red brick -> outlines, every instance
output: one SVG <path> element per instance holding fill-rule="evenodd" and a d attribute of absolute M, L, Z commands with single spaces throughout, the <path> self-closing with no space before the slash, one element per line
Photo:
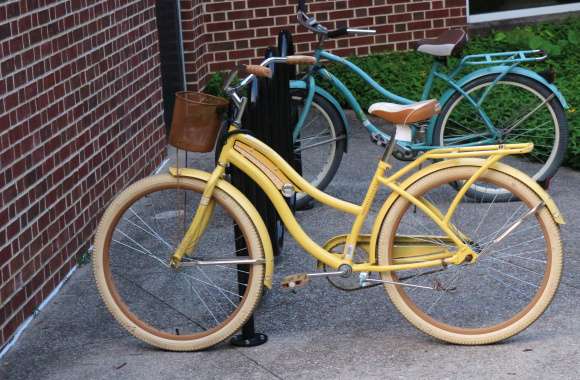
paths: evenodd
<path fill-rule="evenodd" d="M 92 237 L 98 216 L 113 195 L 134 180 L 150 173 L 159 163 L 163 154 L 165 135 L 162 120 L 159 116 L 162 103 L 154 2 L 134 0 L 112 2 L 105 7 L 102 2 L 65 0 L 58 2 L 43 2 L 21 1 L 0 7 L 0 20 L 12 19 L 10 23 L 0 22 L 0 56 L 12 55 L 0 64 L 0 241 L 0 303 L 9 300 L 0 310 L 0 347 L 9 339 L 19 325 L 64 277 L 71 268 L 77 252 L 86 248 Z M 113 178 L 116 187 L 89 180 L 96 172 L 100 178 Z M 113 18 L 104 14 L 115 8 L 119 10 Z M 77 16 L 66 17 L 66 11 L 77 11 Z"/>

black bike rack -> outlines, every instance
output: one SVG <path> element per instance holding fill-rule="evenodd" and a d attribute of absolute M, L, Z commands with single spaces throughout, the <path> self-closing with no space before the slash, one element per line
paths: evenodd
<path fill-rule="evenodd" d="M 161 76 L 163 91 L 164 113 L 164 120 L 168 134 L 171 125 L 175 101 L 175 93 L 186 89 L 183 56 L 183 50 L 181 42 L 181 32 L 178 0 L 156 1 L 156 12 L 159 37 L 159 43 L 161 67 Z"/>
<path fill-rule="evenodd" d="M 284 64 L 276 64 L 272 66 L 273 78 L 257 78 L 250 89 L 248 95 L 249 102 L 242 120 L 242 127 L 252 132 L 255 137 L 267 144 L 290 163 L 294 163 L 294 149 L 292 135 L 292 131 L 295 124 L 296 112 L 292 112 L 289 82 L 295 75 L 295 67 Z M 275 209 L 263 191 L 248 177 L 236 168 L 232 168 L 231 173 L 231 183 L 243 192 L 255 206 L 262 217 L 265 223 L 272 241 L 275 256 L 282 254 L 284 238 L 284 227 Z M 255 332 L 255 325 L 253 315 L 242 328 L 240 334 L 235 336 L 231 340 L 231 344 L 236 346 L 249 347 L 260 345 L 267 341 L 267 335 Z M 292 54 L 294 49 L 290 32 L 281 32 L 279 36 L 279 48 L 269 48 L 266 53 L 265 58 L 275 56 L 279 51 L 283 57 Z M 241 284 L 247 283 L 247 265 L 240 265 L 238 273 L 239 291 L 242 295 L 246 287 Z M 236 248 L 237 252 L 245 252 L 243 238 Z M 236 238 L 240 235 L 236 226 Z"/>

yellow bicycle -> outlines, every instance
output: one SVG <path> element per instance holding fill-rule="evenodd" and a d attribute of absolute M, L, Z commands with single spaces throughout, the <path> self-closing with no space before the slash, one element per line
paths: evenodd
<path fill-rule="evenodd" d="M 531 152 L 533 144 L 520 144 L 431 150 L 392 175 L 389 161 L 397 142 L 392 136 L 360 206 L 328 195 L 308 183 L 272 149 L 239 128 L 247 99 L 237 94 L 257 76 L 271 75 L 266 66 L 272 63 L 310 63 L 310 57 L 269 58 L 259 66 L 246 66 L 249 77 L 227 91 L 238 110 L 213 173 L 185 168 L 170 168 L 170 173 L 142 179 L 121 193 L 108 207 L 97 230 L 93 266 L 98 288 L 107 306 L 119 323 L 138 339 L 160 348 L 177 351 L 205 349 L 233 335 L 247 321 L 258 303 L 264 287 L 273 287 L 274 261 L 269 233 L 256 209 L 240 191 L 226 181 L 227 167 L 235 166 L 256 182 L 272 202 L 290 234 L 317 262 L 317 271 L 289 276 L 282 281 L 282 287 L 295 288 L 306 285 L 311 278 L 326 277 L 340 288 L 363 290 L 378 284 L 384 287 L 390 299 L 407 320 L 423 332 L 449 343 L 474 345 L 494 343 L 523 331 L 545 311 L 555 294 L 561 276 L 563 256 L 558 225 L 565 223 L 553 200 L 529 176 L 498 161 L 507 156 Z M 321 203 L 355 218 L 350 231 L 319 245 L 307 235 L 290 210 L 287 200 L 302 191 Z M 396 139 L 406 139 L 408 123 L 430 118 L 439 108 L 434 100 L 406 106 L 383 104 L 373 106 L 372 112 L 397 126 Z M 495 193 L 511 193 L 512 202 L 481 201 L 464 196 L 470 187 L 482 185 Z M 392 190 L 376 212 L 372 205 L 381 186 Z M 369 234 L 361 234 L 369 216 L 375 216 Z M 428 160 L 436 162 L 422 168 Z"/>

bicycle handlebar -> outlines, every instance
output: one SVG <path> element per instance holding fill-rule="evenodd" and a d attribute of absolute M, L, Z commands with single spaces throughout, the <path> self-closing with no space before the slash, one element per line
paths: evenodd
<path fill-rule="evenodd" d="M 376 30 L 367 29 L 363 29 L 351 28 L 343 27 L 332 31 L 328 31 L 328 29 L 322 25 L 313 17 L 307 15 L 307 11 L 306 0 L 299 0 L 297 15 L 298 22 L 303 26 L 314 33 L 321 34 L 328 38 L 336 38 L 348 35 L 353 34 L 371 35 L 376 33 Z"/>
<path fill-rule="evenodd" d="M 245 71 L 249 74 L 253 75 L 257 77 L 264 77 L 271 78 L 272 76 L 272 72 L 269 68 L 259 65 L 246 65 L 245 67 Z"/>
<path fill-rule="evenodd" d="M 259 65 L 242 65 L 231 71 L 228 78 L 225 83 L 223 89 L 231 99 L 237 108 L 237 112 L 234 123 L 239 124 L 241 121 L 247 102 L 247 98 L 239 95 L 238 90 L 242 89 L 252 82 L 257 77 L 272 77 L 272 71 L 267 66 L 276 63 L 284 63 L 296 65 L 299 64 L 312 64 L 316 63 L 316 59 L 314 57 L 301 55 L 292 55 L 294 56 L 280 57 L 272 57 L 265 60 Z M 249 75 L 245 78 L 236 86 L 230 86 L 240 70 L 246 71 Z"/>
<path fill-rule="evenodd" d="M 293 56 L 281 57 L 272 57 L 265 60 L 258 65 L 242 65 L 231 71 L 224 85 L 223 89 L 229 95 L 233 95 L 238 90 L 245 87 L 256 77 L 265 77 L 272 78 L 272 71 L 267 66 L 276 63 L 284 63 L 293 65 L 304 64 L 308 64 L 310 65 L 316 63 L 316 59 L 312 56 L 298 55 L 291 55 Z M 238 72 L 243 70 L 249 75 L 245 78 L 235 87 L 231 87 L 231 84 L 235 78 Z"/>
<path fill-rule="evenodd" d="M 336 38 L 352 34 L 372 35 L 376 33 L 376 31 L 375 30 L 365 29 L 349 28 L 343 27 L 327 33 L 327 37 L 330 38 Z"/>

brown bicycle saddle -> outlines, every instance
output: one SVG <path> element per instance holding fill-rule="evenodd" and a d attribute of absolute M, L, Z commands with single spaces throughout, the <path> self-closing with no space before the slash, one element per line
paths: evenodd
<path fill-rule="evenodd" d="M 462 29 L 453 29 L 442 33 L 439 37 L 420 40 L 416 42 L 416 50 L 428 54 L 439 57 L 458 56 L 467 43 L 467 35 Z"/>

